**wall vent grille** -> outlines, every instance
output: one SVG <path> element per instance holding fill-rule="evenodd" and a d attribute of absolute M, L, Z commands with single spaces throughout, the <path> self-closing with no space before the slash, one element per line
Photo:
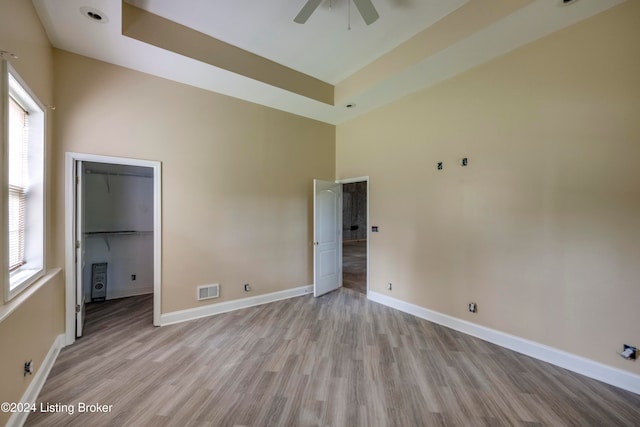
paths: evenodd
<path fill-rule="evenodd" d="M 212 284 L 210 285 L 205 285 L 197 287 L 197 300 L 204 300 L 214 298 L 219 298 L 219 284 Z"/>

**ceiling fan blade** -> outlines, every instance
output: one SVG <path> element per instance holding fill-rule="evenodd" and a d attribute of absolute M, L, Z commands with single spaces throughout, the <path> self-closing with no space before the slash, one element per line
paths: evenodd
<path fill-rule="evenodd" d="M 371 0 L 353 0 L 357 8 L 364 20 L 367 26 L 374 22 L 379 18 L 379 15 Z"/>
<path fill-rule="evenodd" d="M 305 24 L 313 12 L 317 9 L 320 4 L 322 0 L 308 0 L 299 13 L 294 19 L 294 22 L 301 24 Z"/>

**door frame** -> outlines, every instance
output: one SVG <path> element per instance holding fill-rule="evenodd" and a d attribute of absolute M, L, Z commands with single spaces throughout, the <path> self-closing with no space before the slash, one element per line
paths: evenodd
<path fill-rule="evenodd" d="M 339 179 L 334 182 L 341 184 L 345 184 L 361 182 L 366 182 L 366 209 L 367 227 L 366 234 L 367 242 L 366 249 L 367 253 L 366 260 L 366 294 L 368 299 L 369 297 L 370 269 L 370 234 L 371 230 L 370 219 L 370 179 L 368 175 L 359 177 Z M 340 258 L 340 268 L 342 272 L 343 255 Z M 342 227 L 342 211 L 341 214 L 341 222 L 340 227 Z"/>
<path fill-rule="evenodd" d="M 74 206 L 75 220 L 74 224 L 75 252 L 75 263 L 74 268 L 75 280 L 75 295 L 76 311 L 75 320 L 76 329 L 75 334 L 76 338 L 81 337 L 84 324 L 86 294 L 85 296 L 83 279 L 85 260 L 85 238 L 84 233 L 80 234 L 84 229 L 85 198 L 84 183 L 84 164 L 82 160 L 76 160 L 74 167 L 75 184 L 74 189 L 75 202 Z M 77 280 L 79 276 L 82 280 Z"/>
<path fill-rule="evenodd" d="M 75 257 L 76 253 L 75 244 L 76 215 L 75 166 L 78 161 L 149 167 L 153 169 L 153 219 L 154 228 L 153 232 L 154 250 L 153 259 L 154 265 L 153 325 L 160 326 L 161 304 L 161 182 L 161 162 L 155 161 L 72 152 L 65 152 L 65 291 L 65 344 L 69 345 L 75 343 L 76 311 L 76 280 Z"/>

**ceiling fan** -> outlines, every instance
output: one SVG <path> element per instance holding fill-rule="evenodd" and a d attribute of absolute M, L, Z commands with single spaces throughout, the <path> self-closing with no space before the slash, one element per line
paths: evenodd
<path fill-rule="evenodd" d="M 369 25 L 374 22 L 379 18 L 379 15 L 371 0 L 353 0 L 353 1 L 366 24 Z M 308 0 L 299 13 L 294 19 L 295 23 L 304 24 L 318 7 L 321 4 L 322 0 Z"/>

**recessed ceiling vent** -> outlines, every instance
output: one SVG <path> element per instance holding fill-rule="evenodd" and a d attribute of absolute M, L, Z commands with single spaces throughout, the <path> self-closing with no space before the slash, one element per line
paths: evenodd
<path fill-rule="evenodd" d="M 97 9 L 85 6 L 80 8 L 81 14 L 93 22 L 100 23 L 107 23 L 109 20 L 105 13 Z"/>

